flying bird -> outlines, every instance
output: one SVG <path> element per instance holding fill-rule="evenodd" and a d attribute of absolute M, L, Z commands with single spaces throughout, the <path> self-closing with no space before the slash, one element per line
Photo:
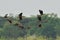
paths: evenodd
<path fill-rule="evenodd" d="M 39 28 L 40 27 L 43 25 L 39 24 Z"/>
<path fill-rule="evenodd" d="M 19 20 L 22 20 L 22 14 L 24 13 L 20 13 L 19 16 Z"/>
<path fill-rule="evenodd" d="M 23 26 L 19 26 L 19 28 L 24 29 L 24 27 Z"/>
<path fill-rule="evenodd" d="M 9 18 L 8 20 L 7 14 L 8 15 L 7 13 L 4 17 L 5 19 L 6 17 L 9 22 L 9 23 L 13 23 L 12 22 Z"/>
<path fill-rule="evenodd" d="M 39 15 L 37 15 L 38 20 L 41 21 L 41 16 Z"/>
<path fill-rule="evenodd" d="M 12 20 L 8 19 L 6 19 L 10 22 L 8 23 L 12 23 Z"/>
<path fill-rule="evenodd" d="M 18 25 L 19 28 L 24 29 L 24 27 L 20 22 Z"/>
<path fill-rule="evenodd" d="M 39 10 L 39 12 L 42 16 L 43 15 L 43 11 L 41 10 Z"/>
<path fill-rule="evenodd" d="M 20 23 L 15 23 L 15 26 L 17 26 L 22 29 L 24 28 L 22 24 Z"/>
<path fill-rule="evenodd" d="M 8 18 L 7 15 L 8 15 L 7 13 L 4 17 L 4 18 Z"/>

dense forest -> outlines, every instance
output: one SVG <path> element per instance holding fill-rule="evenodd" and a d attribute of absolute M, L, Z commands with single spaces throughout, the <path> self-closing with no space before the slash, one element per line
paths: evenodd
<path fill-rule="evenodd" d="M 24 40 L 24 39 L 28 40 L 26 39 L 31 40 L 59 40 L 60 34 L 60 18 L 56 15 L 58 14 L 51 13 L 53 14 L 44 14 L 42 17 L 42 23 L 41 21 L 42 27 L 40 27 L 38 26 L 40 22 L 38 21 L 37 16 L 34 16 L 34 15 L 30 17 L 27 17 L 23 16 L 23 20 L 18 20 L 18 17 L 16 16 L 17 17 L 9 16 L 9 20 L 10 18 L 13 22 L 11 25 L 5 18 L 0 16 L 0 40 Z M 14 24 L 16 23 L 19 22 L 23 24 L 24 28 L 22 29 L 15 25 Z"/>

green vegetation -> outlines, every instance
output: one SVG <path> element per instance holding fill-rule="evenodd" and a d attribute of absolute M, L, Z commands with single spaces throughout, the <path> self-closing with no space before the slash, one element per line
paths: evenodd
<path fill-rule="evenodd" d="M 11 25 L 5 18 L 1 17 L 0 18 L 0 40 L 25 40 L 27 36 L 27 40 L 60 40 L 60 18 L 58 18 L 56 14 L 52 13 L 53 14 L 44 14 L 42 17 L 42 27 L 38 27 L 38 26 L 40 22 L 38 20 L 36 16 L 26 17 L 23 18 L 23 20 L 19 21 L 17 17 L 8 17 L 12 19 L 13 23 Z M 21 22 L 25 28 L 24 29 L 18 28 L 20 27 L 13 25 L 17 22 Z M 30 27 L 30 29 L 27 29 L 27 27 Z"/>

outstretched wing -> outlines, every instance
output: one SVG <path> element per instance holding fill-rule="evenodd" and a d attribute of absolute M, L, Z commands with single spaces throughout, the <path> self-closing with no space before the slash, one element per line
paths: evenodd
<path fill-rule="evenodd" d="M 19 19 L 22 20 L 22 14 L 24 13 L 20 13 L 19 15 Z"/>
<path fill-rule="evenodd" d="M 38 20 L 41 21 L 41 16 L 39 15 L 37 15 Z"/>
<path fill-rule="evenodd" d="M 40 14 L 43 15 L 43 11 L 41 10 L 39 10 Z"/>
<path fill-rule="evenodd" d="M 8 15 L 7 13 L 4 17 L 5 18 L 7 18 L 7 14 Z"/>
<path fill-rule="evenodd" d="M 7 19 L 9 23 L 12 23 L 12 20 L 8 19 Z"/>

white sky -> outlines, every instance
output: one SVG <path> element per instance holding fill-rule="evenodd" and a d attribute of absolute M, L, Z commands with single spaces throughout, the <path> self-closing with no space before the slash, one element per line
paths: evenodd
<path fill-rule="evenodd" d="M 2 16 L 6 14 L 6 13 L 10 14 L 8 13 L 13 13 L 15 15 L 20 13 L 21 12 L 25 13 L 23 14 L 24 16 L 35 15 L 39 14 L 38 10 L 41 9 L 45 12 L 43 13 L 53 13 L 51 12 L 56 13 L 59 15 L 60 15 L 60 0 L 0 0 L 0 15 L 2 15 Z"/>

